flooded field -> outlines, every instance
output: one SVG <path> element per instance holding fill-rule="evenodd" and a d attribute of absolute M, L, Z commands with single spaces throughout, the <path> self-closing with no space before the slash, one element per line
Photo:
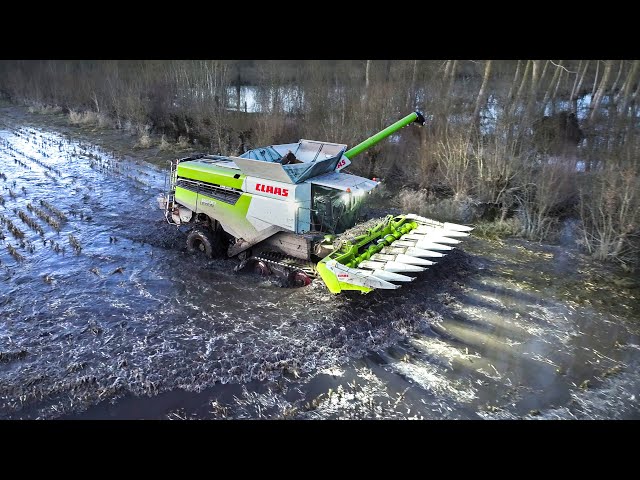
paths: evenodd
<path fill-rule="evenodd" d="M 473 238 L 411 284 L 393 292 L 332 296 L 319 280 L 307 288 L 289 289 L 257 276 L 234 274 L 235 259 L 205 260 L 186 254 L 185 233 L 166 223 L 154 200 L 166 181 L 162 168 L 146 162 L 145 150 L 117 152 L 101 147 L 85 133 L 21 113 L 14 106 L 0 108 L 0 418 L 294 418 L 305 419 L 352 418 L 472 419 L 485 418 L 640 418 L 639 288 L 637 280 L 594 264 L 568 246 L 545 246 L 519 240 L 497 243 Z"/>

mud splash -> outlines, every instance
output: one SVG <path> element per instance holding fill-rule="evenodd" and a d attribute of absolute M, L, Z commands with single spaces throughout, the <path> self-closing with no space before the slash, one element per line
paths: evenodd
<path fill-rule="evenodd" d="M 546 247 L 515 241 L 500 245 L 475 239 L 420 276 L 421 280 L 394 292 L 332 296 L 319 281 L 303 289 L 287 289 L 255 276 L 233 274 L 234 259 L 208 261 L 186 254 L 183 233 L 165 223 L 154 199 L 164 184 L 164 172 L 136 157 L 109 152 L 85 140 L 5 117 L 0 136 L 0 213 L 12 223 L 0 225 L 0 418 L 638 418 L 639 362 L 636 289 L 622 290 L 622 303 L 614 308 L 595 292 L 583 300 L 585 259 L 558 247 Z M 9 246 L 23 258 L 17 261 Z"/>

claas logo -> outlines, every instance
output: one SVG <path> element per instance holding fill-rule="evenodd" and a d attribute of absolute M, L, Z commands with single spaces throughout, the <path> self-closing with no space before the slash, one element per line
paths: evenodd
<path fill-rule="evenodd" d="M 257 183 L 255 187 L 257 191 L 278 195 L 284 197 L 288 197 L 289 192 L 288 189 Z"/>

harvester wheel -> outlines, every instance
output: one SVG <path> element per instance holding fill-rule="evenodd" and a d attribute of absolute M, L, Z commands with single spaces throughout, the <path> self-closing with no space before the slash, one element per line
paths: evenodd
<path fill-rule="evenodd" d="M 309 285 L 311 282 L 311 278 L 304 272 L 300 270 L 290 272 L 289 278 L 289 282 L 291 286 L 296 287 L 303 287 Z"/>
<path fill-rule="evenodd" d="M 212 233 L 207 230 L 196 228 L 189 233 L 187 237 L 187 249 L 189 253 L 204 253 L 208 258 L 212 258 L 216 242 Z"/>
<path fill-rule="evenodd" d="M 265 262 L 261 260 L 256 260 L 253 267 L 254 272 L 262 276 L 268 276 L 272 273 L 266 262 Z"/>

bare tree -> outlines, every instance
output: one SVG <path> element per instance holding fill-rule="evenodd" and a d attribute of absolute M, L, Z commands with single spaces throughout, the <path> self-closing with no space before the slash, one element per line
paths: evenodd
<path fill-rule="evenodd" d="M 485 64 L 483 80 L 476 102 L 473 114 L 473 124 L 476 129 L 479 128 L 480 122 L 481 121 L 480 116 L 481 110 L 485 107 L 488 95 L 488 87 L 491 74 L 492 62 L 491 60 L 487 60 Z"/>
<path fill-rule="evenodd" d="M 563 66 L 562 68 L 563 61 L 559 61 L 559 63 L 556 67 L 552 78 L 548 85 L 540 107 L 542 112 L 544 112 L 546 108 L 547 104 L 551 98 L 555 96 L 559 87 L 563 71 Z"/>
<path fill-rule="evenodd" d="M 638 73 L 640 70 L 640 60 L 634 60 L 631 68 L 624 82 L 620 92 L 616 98 L 616 102 L 620 103 L 620 107 L 619 111 L 623 118 L 626 116 L 628 107 L 631 100 L 631 96 L 630 96 L 632 85 L 637 81 Z"/>

